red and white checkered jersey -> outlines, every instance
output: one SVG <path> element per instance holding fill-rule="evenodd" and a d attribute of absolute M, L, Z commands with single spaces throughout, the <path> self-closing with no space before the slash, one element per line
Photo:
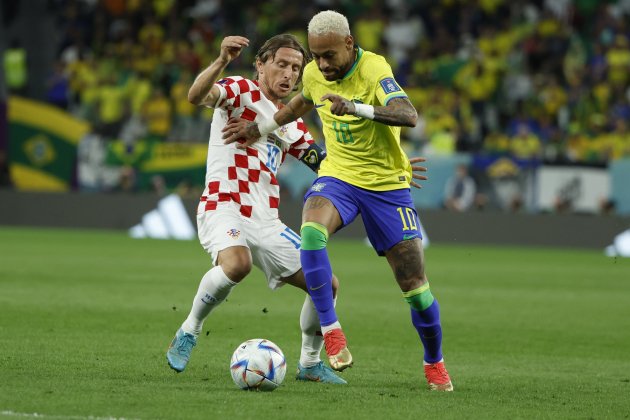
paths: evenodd
<path fill-rule="evenodd" d="M 313 141 L 302 118 L 279 128 L 265 138 L 261 138 L 245 150 L 236 149 L 236 143 L 225 145 L 222 136 L 222 130 L 230 118 L 240 118 L 252 121 L 260 121 L 271 118 L 278 111 L 278 107 L 263 95 L 257 82 L 238 76 L 230 76 L 215 83 L 221 93 L 216 105 L 211 126 L 207 162 L 206 185 L 198 207 L 198 213 L 214 210 L 223 206 L 235 206 L 244 217 L 259 220 L 278 219 L 279 194 L 279 185 L 276 177 L 278 168 L 283 162 L 287 153 L 299 160 Z"/>

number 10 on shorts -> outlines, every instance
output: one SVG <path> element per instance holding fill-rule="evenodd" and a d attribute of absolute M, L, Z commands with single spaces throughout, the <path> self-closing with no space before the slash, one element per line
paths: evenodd
<path fill-rule="evenodd" d="M 403 231 L 413 230 L 417 230 L 417 227 L 415 211 L 413 209 L 405 207 L 398 207 L 397 210 L 401 218 L 403 229 Z"/>

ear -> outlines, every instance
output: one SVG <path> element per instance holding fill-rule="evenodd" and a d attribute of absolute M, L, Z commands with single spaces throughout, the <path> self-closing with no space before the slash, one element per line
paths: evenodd
<path fill-rule="evenodd" d="M 258 74 L 262 74 L 262 70 L 263 66 L 264 63 L 259 59 L 257 59 L 256 62 L 256 67 Z"/>
<path fill-rule="evenodd" d="M 345 45 L 348 51 L 351 51 L 354 47 L 354 39 L 352 35 L 347 35 L 345 38 Z"/>

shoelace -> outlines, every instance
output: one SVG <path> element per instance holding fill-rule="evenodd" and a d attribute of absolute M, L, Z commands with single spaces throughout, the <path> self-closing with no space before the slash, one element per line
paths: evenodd
<path fill-rule="evenodd" d="M 428 365 L 428 371 L 429 369 L 428 375 L 434 377 L 438 377 L 445 380 L 448 379 L 448 374 L 443 363 L 437 363 L 432 365 Z"/>
<path fill-rule="evenodd" d="M 335 329 L 326 333 L 324 337 L 325 341 L 326 353 L 329 355 L 335 355 L 339 353 L 346 345 L 346 341 L 344 336 L 340 329 Z"/>
<path fill-rule="evenodd" d="M 323 362 L 321 361 L 316 364 L 308 368 L 309 370 L 317 372 L 324 370 Z"/>
<path fill-rule="evenodd" d="M 195 342 L 193 338 L 187 334 L 184 334 L 178 344 L 177 349 L 180 354 L 185 354 L 189 353 L 196 343 Z"/>

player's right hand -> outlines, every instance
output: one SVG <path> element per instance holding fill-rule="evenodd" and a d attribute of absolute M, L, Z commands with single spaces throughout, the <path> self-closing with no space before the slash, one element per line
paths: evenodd
<path fill-rule="evenodd" d="M 239 56 L 243 48 L 249 46 L 249 41 L 247 38 L 240 36 L 226 36 L 221 43 L 220 51 L 221 50 L 219 58 L 226 62 L 230 62 Z"/>
<path fill-rule="evenodd" d="M 334 94 L 329 93 L 321 97 L 322 102 L 327 100 L 331 102 L 331 107 L 330 109 L 332 114 L 341 116 L 350 114 L 354 114 L 356 110 L 353 102 L 348 100 L 341 96 Z"/>
<path fill-rule="evenodd" d="M 222 137 L 226 145 L 237 142 L 236 149 L 245 149 L 260 139 L 261 137 L 258 126 L 255 122 L 238 118 L 231 118 L 222 130 Z"/>
<path fill-rule="evenodd" d="M 410 182 L 410 185 L 421 190 L 422 186 L 418 183 L 413 180 L 413 179 L 417 179 L 423 181 L 427 180 L 429 178 L 416 172 L 427 172 L 427 168 L 423 166 L 415 165 L 413 164 L 424 162 L 427 160 L 423 157 L 413 157 L 409 158 L 409 162 L 413 165 L 411 166 L 412 170 L 412 179 Z"/>

